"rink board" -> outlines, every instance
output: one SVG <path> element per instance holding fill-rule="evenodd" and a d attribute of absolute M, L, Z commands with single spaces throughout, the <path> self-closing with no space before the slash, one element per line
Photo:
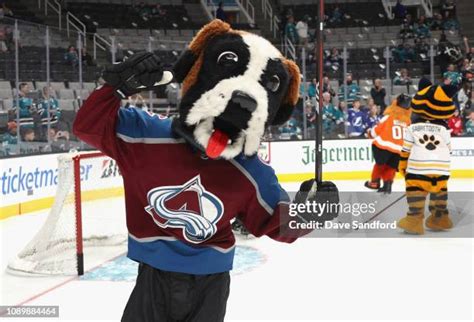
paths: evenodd
<path fill-rule="evenodd" d="M 12 216 L 49 208 L 53 203 L 57 185 L 57 161 L 59 154 L 42 155 L 5 159 L 0 160 L 0 188 L 2 196 L 0 200 L 0 220 Z M 373 164 L 371 149 L 371 140 L 329 140 L 324 142 L 322 154 L 323 158 L 323 180 L 358 180 L 368 178 Z M 314 141 L 289 141 L 287 142 L 267 142 L 262 144 L 259 155 L 262 160 L 272 166 L 281 182 L 300 182 L 306 179 L 314 177 L 315 161 L 315 146 Z M 83 194 L 82 198 L 87 201 L 119 196 L 123 193 L 122 180 L 117 166 L 114 160 L 106 157 L 81 160 L 81 181 Z M 451 166 L 451 178 L 474 178 L 474 140 L 470 138 L 453 138 L 452 142 L 453 150 Z"/>

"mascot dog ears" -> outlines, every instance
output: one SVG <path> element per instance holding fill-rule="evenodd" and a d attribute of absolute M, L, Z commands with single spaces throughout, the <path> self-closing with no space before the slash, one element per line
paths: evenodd
<path fill-rule="evenodd" d="M 296 63 L 283 57 L 279 51 L 266 39 L 251 33 L 231 29 L 229 25 L 219 20 L 215 20 L 201 29 L 174 67 L 175 81 L 182 83 L 182 97 L 179 123 L 174 124 L 175 130 L 197 144 L 209 157 L 230 159 L 243 152 L 247 157 L 256 154 L 266 127 L 270 125 L 279 125 L 288 120 L 298 99 L 300 73 Z"/>

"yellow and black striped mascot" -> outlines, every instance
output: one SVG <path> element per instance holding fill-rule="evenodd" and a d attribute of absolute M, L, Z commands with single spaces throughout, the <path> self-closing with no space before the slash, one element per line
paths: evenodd
<path fill-rule="evenodd" d="M 450 156 L 451 152 L 450 135 L 446 121 L 453 116 L 455 108 L 452 98 L 456 92 L 456 87 L 449 85 L 433 85 L 429 80 L 422 78 L 419 83 L 418 92 L 411 101 L 412 117 L 412 124 L 406 129 L 399 167 L 399 171 L 405 176 L 407 201 L 409 209 L 407 215 L 398 222 L 398 226 L 406 232 L 414 234 L 424 234 L 425 230 L 424 224 L 428 228 L 435 231 L 440 231 L 452 228 L 453 224 L 449 216 L 447 207 L 448 193 L 448 181 L 450 173 Z M 429 194 L 429 208 L 430 214 L 423 225 L 426 198 Z"/>

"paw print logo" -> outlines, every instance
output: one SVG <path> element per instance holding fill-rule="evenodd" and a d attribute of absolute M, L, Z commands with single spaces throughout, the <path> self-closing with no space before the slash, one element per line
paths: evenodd
<path fill-rule="evenodd" d="M 429 136 L 425 134 L 422 139 L 421 137 L 419 140 L 419 142 L 424 145 L 426 149 L 431 151 L 436 149 L 437 145 L 439 145 L 439 140 L 436 140 L 435 136 L 433 135 Z"/>

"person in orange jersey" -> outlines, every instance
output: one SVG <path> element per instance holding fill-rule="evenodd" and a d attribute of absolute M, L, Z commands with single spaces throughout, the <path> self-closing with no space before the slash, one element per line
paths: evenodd
<path fill-rule="evenodd" d="M 365 187 L 387 194 L 391 193 L 393 181 L 398 167 L 403 141 L 404 132 L 410 124 L 410 118 L 411 114 L 410 107 L 410 97 L 404 94 L 400 94 L 384 112 L 384 116 L 378 124 L 368 131 L 369 137 L 373 138 L 372 149 L 374 158 L 376 163 L 373 168 L 370 181 L 365 182 Z M 381 186 L 381 180 L 383 180 L 383 186 Z"/>

